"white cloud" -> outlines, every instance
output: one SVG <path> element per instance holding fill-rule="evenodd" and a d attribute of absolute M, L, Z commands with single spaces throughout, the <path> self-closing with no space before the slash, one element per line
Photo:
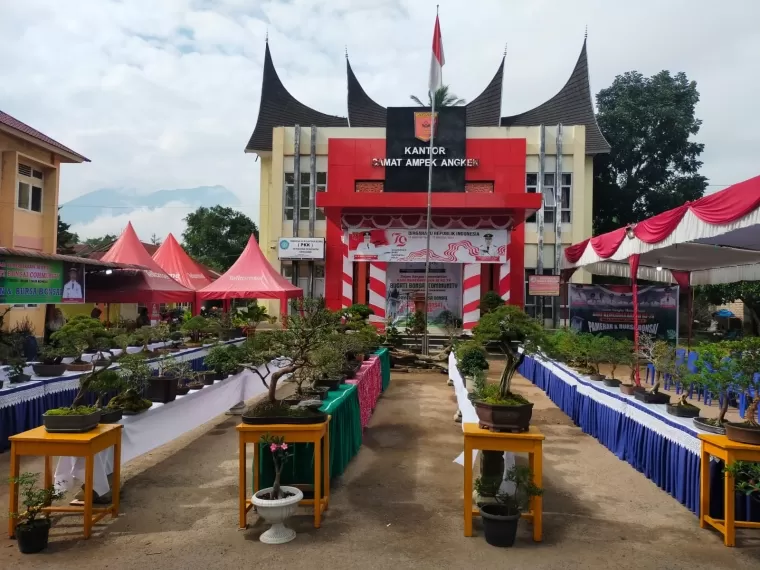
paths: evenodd
<path fill-rule="evenodd" d="M 275 64 L 288 89 L 304 103 L 328 113 L 346 116 L 344 46 L 348 46 L 352 64 L 368 93 L 383 105 L 408 104 L 408 94 L 425 92 L 435 3 L 406 0 L 265 1 L 229 0 L 76 0 L 30 0 L 4 3 L 0 20 L 0 61 L 4 62 L 0 96 L 1 108 L 91 158 L 92 164 L 65 166 L 61 183 L 62 202 L 101 187 L 134 187 L 142 191 L 221 184 L 236 193 L 244 207 L 258 218 L 258 164 L 242 151 L 256 122 L 265 36 L 268 31 Z M 754 111 L 755 71 L 760 35 L 754 24 L 760 15 L 760 5 L 750 0 L 717 3 L 676 0 L 667 3 L 652 0 L 623 4 L 598 0 L 510 2 L 483 0 L 476 3 L 442 0 L 440 11 L 447 61 L 445 79 L 455 93 L 469 100 L 476 97 L 494 74 L 506 42 L 510 42 L 505 77 L 503 115 L 524 111 L 549 98 L 564 84 L 576 60 L 586 24 L 589 28 L 589 52 L 593 93 L 609 85 L 615 75 L 635 68 L 648 76 L 662 69 L 682 70 L 698 82 L 702 97 L 697 114 L 705 121 L 698 139 L 706 144 L 704 173 L 716 184 L 728 184 L 757 174 L 754 149 L 760 142 L 760 117 Z M 145 214 L 160 232 L 164 218 Z"/>
<path fill-rule="evenodd" d="M 185 229 L 186 225 L 182 218 L 189 208 L 186 204 L 179 202 L 172 202 L 162 208 L 152 209 L 139 209 L 126 214 L 121 214 L 97 217 L 91 223 L 72 225 L 70 231 L 78 234 L 81 239 L 100 237 L 106 234 L 120 235 L 130 221 L 141 241 L 148 242 L 154 233 L 162 240 L 171 232 L 178 241 L 182 242 L 182 233 Z M 175 213 L 181 211 L 181 216 Z"/>

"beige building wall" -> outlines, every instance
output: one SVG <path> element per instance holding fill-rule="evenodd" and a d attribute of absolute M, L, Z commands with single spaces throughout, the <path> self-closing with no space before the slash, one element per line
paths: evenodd
<path fill-rule="evenodd" d="M 277 239 L 293 236 L 293 222 L 284 220 L 284 203 L 285 173 L 292 173 L 294 167 L 295 127 L 280 127 L 273 130 L 273 151 L 261 157 L 260 180 L 260 244 L 268 259 L 276 269 L 281 270 L 281 264 L 277 257 Z M 561 246 L 568 246 L 592 235 L 593 158 L 585 154 L 585 126 L 563 126 L 562 172 L 572 174 L 571 206 L 571 224 L 563 224 Z M 525 138 L 527 144 L 526 173 L 538 173 L 540 132 L 540 127 L 469 127 L 466 133 L 467 138 Z M 328 139 L 333 138 L 385 138 L 385 128 L 318 128 L 316 142 L 317 172 L 327 171 Z M 528 223 L 525 234 L 525 268 L 536 268 L 538 237 L 536 223 Z M 556 164 L 556 127 L 546 127 L 545 172 L 554 172 Z M 554 250 L 556 239 L 554 228 L 546 226 L 544 233 L 544 268 L 554 267 Z M 310 127 L 302 127 L 300 140 L 301 172 L 309 172 Z M 573 277 L 573 282 L 591 283 L 590 274 L 579 270 Z M 317 221 L 315 225 L 315 237 L 325 237 L 325 222 Z M 270 314 L 277 314 L 278 302 L 265 302 Z M 300 236 L 308 236 L 308 222 L 302 222 L 299 226 Z M 326 180 L 329 186 L 329 171 Z"/>

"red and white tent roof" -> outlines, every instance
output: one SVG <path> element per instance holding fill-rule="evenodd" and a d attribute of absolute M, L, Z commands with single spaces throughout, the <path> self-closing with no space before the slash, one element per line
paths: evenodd
<path fill-rule="evenodd" d="M 102 258 L 101 261 L 138 265 L 147 268 L 136 272 L 115 271 L 112 275 L 98 275 L 88 276 L 86 287 L 86 297 L 88 302 L 157 303 L 194 302 L 194 292 L 173 279 L 155 262 L 139 240 L 131 224 L 129 222 L 123 233 Z"/>
<path fill-rule="evenodd" d="M 209 285 L 212 281 L 203 270 L 185 251 L 180 245 L 171 233 L 170 233 L 161 245 L 155 252 L 152 257 L 155 262 L 171 277 L 186 287 L 197 291 Z"/>
<path fill-rule="evenodd" d="M 235 263 L 222 275 L 218 279 L 196 293 L 199 300 L 247 298 L 266 299 L 286 299 L 303 296 L 303 290 L 293 285 L 283 277 L 273 268 L 260 249 L 255 236 L 251 235 L 247 245 Z"/>
<path fill-rule="evenodd" d="M 629 276 L 628 259 L 639 255 L 639 278 L 669 281 L 670 275 L 665 274 L 658 279 L 659 268 L 690 274 L 690 283 L 694 285 L 716 283 L 726 283 L 744 280 L 760 280 L 760 175 L 692 202 L 654 216 L 644 221 L 585 240 L 564 250 L 562 269 L 585 268 L 593 273 L 623 276 Z"/>

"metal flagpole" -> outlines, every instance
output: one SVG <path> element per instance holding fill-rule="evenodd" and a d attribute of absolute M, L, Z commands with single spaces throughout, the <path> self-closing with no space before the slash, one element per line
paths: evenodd
<path fill-rule="evenodd" d="M 428 313 L 429 268 L 430 256 L 430 242 L 431 220 L 432 198 L 433 158 L 433 150 L 434 136 L 437 124 L 435 116 L 435 93 L 430 91 L 431 101 L 431 129 L 430 133 L 429 162 L 427 197 L 426 228 L 426 247 L 425 266 L 424 289 L 424 318 L 425 328 L 423 338 L 423 355 L 429 355 Z"/>

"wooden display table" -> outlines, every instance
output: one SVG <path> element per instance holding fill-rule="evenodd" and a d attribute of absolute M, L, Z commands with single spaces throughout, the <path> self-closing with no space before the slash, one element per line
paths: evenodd
<path fill-rule="evenodd" d="M 84 539 L 90 538 L 92 525 L 110 513 L 114 518 L 118 516 L 119 504 L 120 481 L 121 440 L 123 426 L 119 424 L 100 424 L 94 429 L 85 433 L 48 433 L 43 426 L 9 437 L 11 444 L 10 459 L 10 476 L 15 479 L 20 473 L 20 456 L 41 456 L 45 458 L 44 487 L 47 488 L 53 485 L 52 457 L 85 457 L 84 506 L 50 507 L 45 508 L 45 512 L 74 513 L 82 513 L 84 517 Z M 93 471 L 95 454 L 114 446 L 112 493 L 112 505 L 101 508 L 93 508 Z M 19 500 L 19 487 L 11 481 L 9 491 L 11 512 L 18 512 Z M 9 538 L 15 535 L 15 519 L 9 518 Z"/>
<path fill-rule="evenodd" d="M 477 423 L 465 423 L 463 427 L 464 435 L 464 535 L 468 537 L 472 536 L 473 516 L 480 516 L 479 508 L 472 505 L 473 479 L 473 463 L 472 458 L 474 450 L 525 453 L 529 454 L 529 466 L 533 474 L 533 480 L 536 486 L 541 487 L 542 483 L 542 443 L 545 438 L 536 427 L 530 425 L 529 432 L 519 433 L 495 432 L 480 428 Z M 542 496 L 537 496 L 530 499 L 529 511 L 520 516 L 533 523 L 533 540 L 537 542 L 542 541 Z"/>
<path fill-rule="evenodd" d="M 266 434 L 284 437 L 286 443 L 314 443 L 314 498 L 301 500 L 299 505 L 314 505 L 314 528 L 320 528 L 322 513 L 327 510 L 329 502 L 330 469 L 329 427 L 330 415 L 326 422 L 317 424 L 291 424 L 255 425 L 241 424 L 236 427 L 239 434 L 239 525 L 241 529 L 247 528 L 246 515 L 253 506 L 251 500 L 247 498 L 246 487 L 246 444 L 255 444 L 253 459 L 253 493 L 259 492 L 259 458 L 261 437 Z M 320 497 L 323 483 L 325 497 Z M 321 454 L 319 451 L 321 442 Z"/>
<path fill-rule="evenodd" d="M 724 546 L 735 547 L 735 528 L 760 528 L 760 522 L 735 521 L 735 481 L 733 476 L 728 473 L 724 473 L 724 520 L 713 519 L 709 514 L 710 500 L 710 455 L 725 461 L 726 466 L 732 464 L 736 461 L 760 462 L 760 446 L 749 445 L 728 440 L 725 435 L 699 434 L 698 436 L 701 441 L 700 511 L 700 528 L 706 528 L 709 524 L 724 535 Z"/>

